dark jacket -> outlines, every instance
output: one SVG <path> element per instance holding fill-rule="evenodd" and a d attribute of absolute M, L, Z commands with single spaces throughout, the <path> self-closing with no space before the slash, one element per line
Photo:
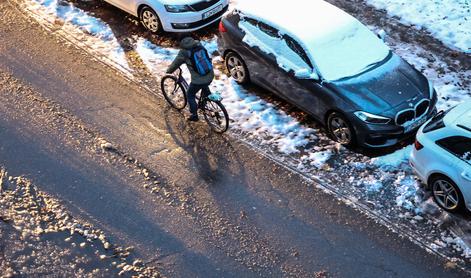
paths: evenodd
<path fill-rule="evenodd" d="M 206 75 L 202 76 L 192 68 L 190 57 L 189 50 L 201 44 L 200 42 L 193 39 L 189 37 L 182 39 L 180 45 L 181 49 L 176 57 L 172 63 L 167 70 L 167 73 L 172 73 L 179 68 L 182 64 L 186 64 L 191 74 L 191 83 L 201 85 L 209 84 L 213 81 L 214 77 L 214 71 L 212 71 Z"/>

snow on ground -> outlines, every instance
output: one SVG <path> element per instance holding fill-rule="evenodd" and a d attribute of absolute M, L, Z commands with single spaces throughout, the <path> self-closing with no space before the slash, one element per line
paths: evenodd
<path fill-rule="evenodd" d="M 399 168 L 400 165 L 409 161 L 410 155 L 412 151 L 412 146 L 408 146 L 391 154 L 376 158 L 373 158 L 371 161 L 376 165 L 380 167 L 386 167 Z"/>
<path fill-rule="evenodd" d="M 372 159 L 357 153 L 353 153 L 328 140 L 323 132 L 300 123 L 297 119 L 278 108 L 276 104 L 269 101 L 239 85 L 218 71 L 218 78 L 212 85 L 212 90 L 220 91 L 224 98 L 223 102 L 227 109 L 231 118 L 231 129 L 234 135 L 241 134 L 245 138 L 270 153 L 274 153 L 294 168 L 307 174 L 329 180 L 335 190 L 351 197 L 350 199 L 368 203 L 383 214 L 407 225 L 413 225 L 427 218 L 429 225 L 421 227 L 437 237 L 452 237 L 453 245 L 441 240 L 437 246 L 457 246 L 459 252 L 467 252 L 467 245 L 457 234 L 435 228 L 442 221 L 434 217 L 442 213 L 426 194 L 421 186 L 416 180 L 407 162 L 411 150 L 410 146 L 389 155 Z M 58 5 L 56 0 L 26 0 L 28 9 L 39 21 L 38 14 L 52 22 L 57 18 L 76 28 L 65 35 L 80 37 L 87 46 L 108 57 L 114 62 L 129 70 L 123 51 L 114 37 L 109 26 L 100 20 L 93 17 L 70 4 Z M 430 58 L 433 54 L 418 46 L 401 43 L 395 43 L 392 48 L 432 80 L 439 94 L 438 108 L 442 109 L 458 104 L 470 96 L 467 87 L 460 83 L 471 75 L 471 71 L 458 74 L 449 70 L 446 64 L 436 57 Z M 131 40 L 135 51 L 149 71 L 158 79 L 163 73 L 166 67 L 177 53 L 177 49 L 159 46 L 142 37 L 133 36 Z M 217 51 L 216 39 L 204 43 L 211 54 Z M 220 57 L 215 56 L 214 62 L 220 62 Z"/>
<path fill-rule="evenodd" d="M 63 22 L 62 31 L 74 36 L 78 42 L 85 42 L 88 49 L 92 49 L 95 53 L 99 53 L 106 56 L 108 60 L 123 68 L 127 71 L 131 71 L 128 64 L 125 53 L 108 24 L 97 18 L 90 15 L 86 12 L 74 6 L 73 4 L 58 0 L 31 0 L 24 6 L 30 13 L 34 17 L 40 22 L 48 24 L 54 24 L 58 21 Z"/>
<path fill-rule="evenodd" d="M 412 25 L 420 29 L 424 28 L 435 37 L 447 45 L 467 53 L 471 53 L 471 1 L 467 0 L 422 0 L 418 1 L 402 0 L 367 0 L 367 2 L 379 9 L 384 9 L 390 15 L 399 17 L 402 22 L 408 25 Z"/>

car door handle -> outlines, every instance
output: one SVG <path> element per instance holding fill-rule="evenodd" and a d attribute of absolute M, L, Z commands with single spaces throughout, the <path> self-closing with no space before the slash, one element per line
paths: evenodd
<path fill-rule="evenodd" d="M 471 181 L 471 174 L 467 172 L 462 172 L 461 176 L 463 176 L 461 177 L 468 181 Z"/>

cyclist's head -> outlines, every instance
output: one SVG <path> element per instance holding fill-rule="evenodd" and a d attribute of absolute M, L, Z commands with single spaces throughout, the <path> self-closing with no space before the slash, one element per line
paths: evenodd
<path fill-rule="evenodd" d="M 188 36 L 190 37 L 184 37 L 180 42 L 180 47 L 184 49 L 190 49 L 194 47 L 198 44 L 198 41 L 193 38 L 194 37 Z"/>

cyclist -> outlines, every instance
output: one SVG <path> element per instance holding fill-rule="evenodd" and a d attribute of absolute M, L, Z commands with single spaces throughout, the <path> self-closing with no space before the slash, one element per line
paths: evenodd
<path fill-rule="evenodd" d="M 196 94 L 201 90 L 203 95 L 205 96 L 210 94 L 209 86 L 214 78 L 214 71 L 212 63 L 207 51 L 200 42 L 190 37 L 186 37 L 181 40 L 180 45 L 181 49 L 176 57 L 166 72 L 170 74 L 179 68 L 182 64 L 186 64 L 191 74 L 191 81 L 187 93 L 189 108 L 192 115 L 187 119 L 190 121 L 198 121 Z"/>

